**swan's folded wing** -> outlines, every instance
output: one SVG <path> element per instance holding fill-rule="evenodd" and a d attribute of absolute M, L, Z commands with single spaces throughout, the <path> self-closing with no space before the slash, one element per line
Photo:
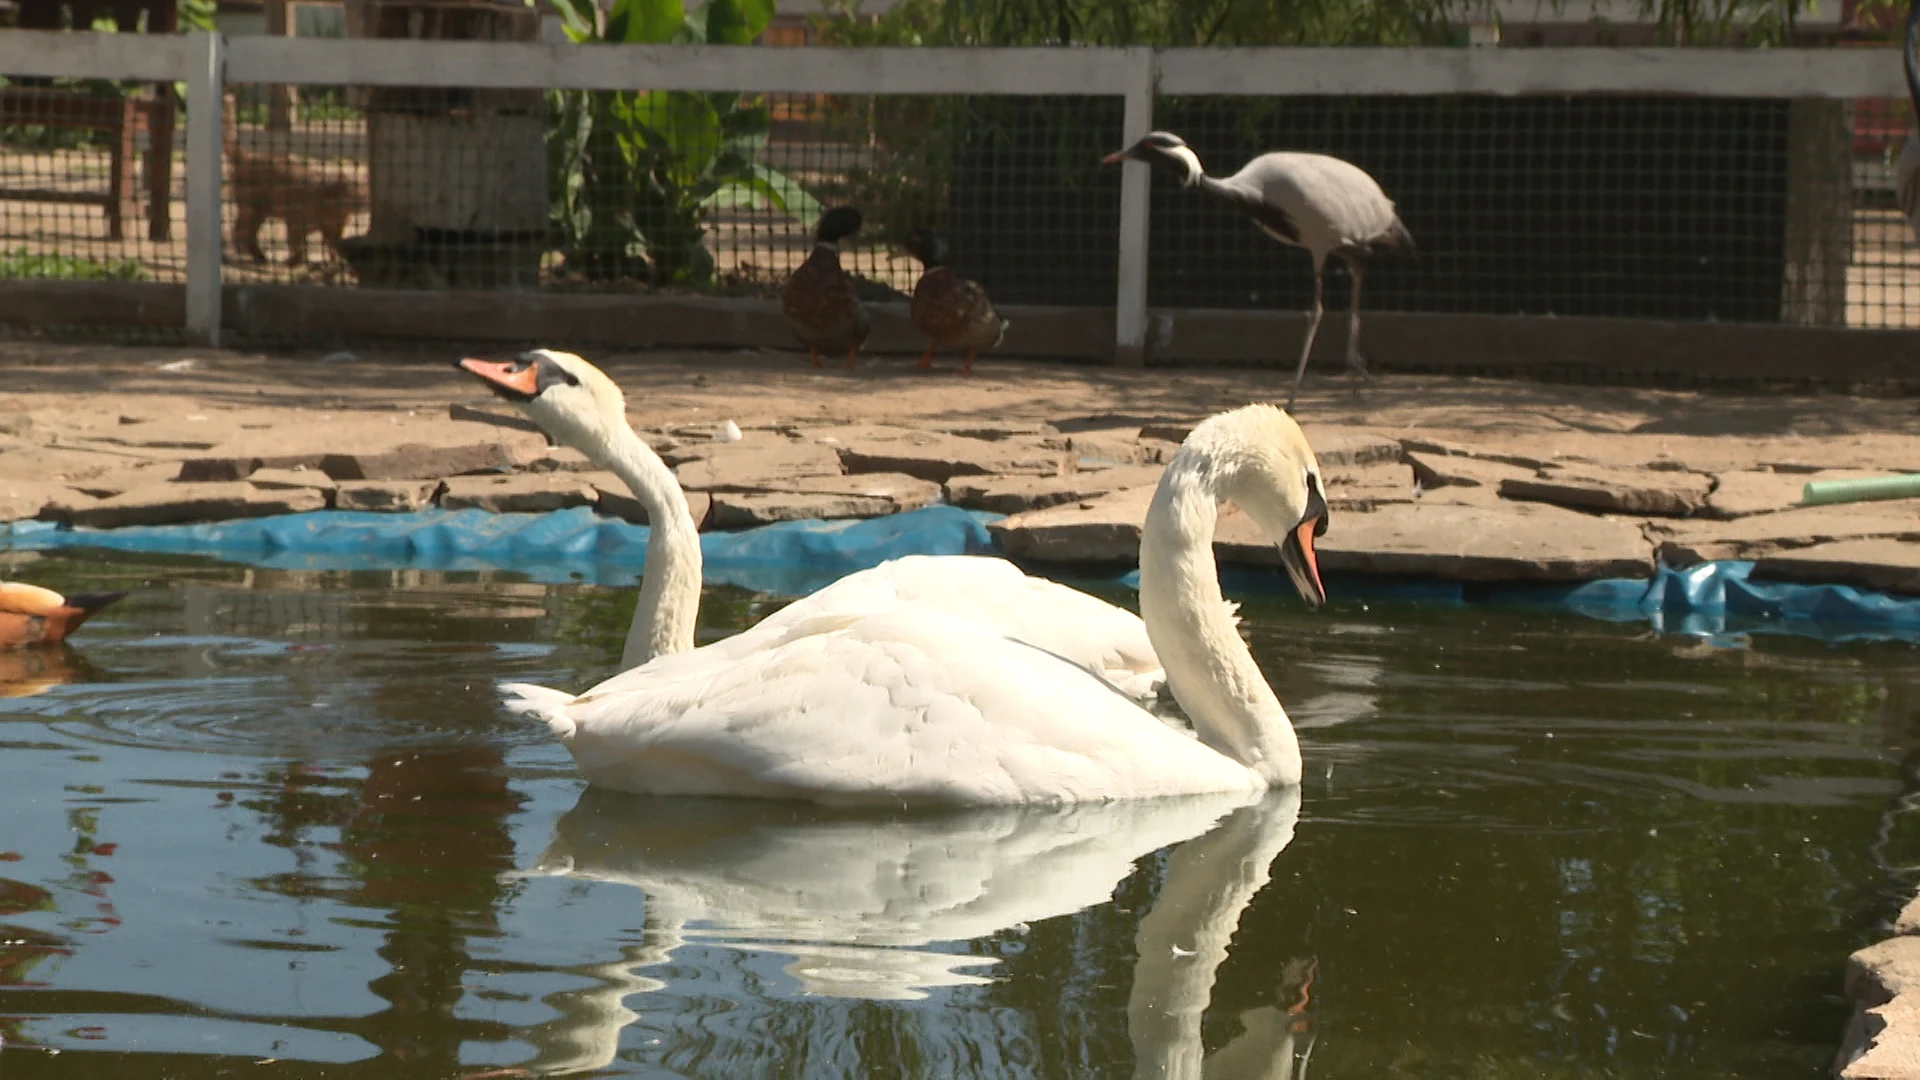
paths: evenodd
<path fill-rule="evenodd" d="M 1043 802 L 1183 794 L 1257 787 L 1245 769 L 1159 721 L 1085 671 L 1039 649 L 1000 636 L 963 620 L 917 609 L 872 615 L 826 616 L 802 622 L 760 651 L 741 658 L 702 650 L 662 658 L 593 689 L 565 707 L 576 729 L 567 744 L 589 781 L 622 790 L 815 798 L 828 801 Z"/>
<path fill-rule="evenodd" d="M 924 608 L 970 621 L 1001 635 L 1031 644 L 1107 676 L 1128 693 L 1144 697 L 1163 676 L 1141 619 L 1133 613 L 1081 591 L 1043 578 L 1030 576 L 1005 559 L 981 556 L 908 556 L 853 574 L 769 617 L 766 623 L 789 627 L 806 618 L 833 613 L 872 613 L 904 606 Z"/>

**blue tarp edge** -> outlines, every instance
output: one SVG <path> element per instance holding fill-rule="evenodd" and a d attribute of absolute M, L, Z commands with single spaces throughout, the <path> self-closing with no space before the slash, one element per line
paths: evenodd
<path fill-rule="evenodd" d="M 151 554 L 210 555 L 263 567 L 293 569 L 508 569 L 538 580 L 627 584 L 644 562 L 649 529 L 576 508 L 541 514 L 498 514 L 477 510 L 426 510 L 409 514 L 327 511 L 203 524 L 76 530 L 34 520 L 0 526 L 0 549 L 33 550 L 96 548 Z M 1662 567 L 1649 579 L 1606 579 L 1577 584 L 1488 586 L 1457 582 L 1334 577 L 1335 594 L 1435 602 L 1554 606 L 1608 621 L 1650 621 L 1654 628 L 1711 637 L 1769 629 L 1830 639 L 1896 639 L 1920 643 L 1920 600 L 1844 586 L 1752 581 L 1752 562 L 1723 561 L 1676 570 Z M 707 580 L 775 594 L 802 595 L 850 573 L 906 554 L 972 554 L 996 550 L 986 525 L 1002 516 L 941 505 L 871 520 L 785 522 L 745 531 L 702 535 Z M 1248 592 L 1290 588 L 1276 571 L 1229 568 L 1228 586 Z M 1133 587 L 1138 575 L 1130 572 L 1112 580 Z"/>

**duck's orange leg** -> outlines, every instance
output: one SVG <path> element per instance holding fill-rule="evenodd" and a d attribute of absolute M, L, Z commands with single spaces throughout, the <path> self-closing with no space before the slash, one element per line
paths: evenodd
<path fill-rule="evenodd" d="M 814 368 L 822 368 L 818 348 L 811 345 L 809 350 L 811 366 Z"/>
<path fill-rule="evenodd" d="M 922 369 L 930 369 L 936 345 L 930 344 L 924 354 L 919 358 L 917 366 Z"/>
<path fill-rule="evenodd" d="M 846 368 L 851 369 L 855 367 L 855 362 L 857 350 L 857 346 L 849 348 L 847 356 Z"/>
<path fill-rule="evenodd" d="M 969 349 L 967 353 L 965 364 L 963 368 L 963 373 L 970 373 L 976 357 L 977 350 L 973 349 Z"/>

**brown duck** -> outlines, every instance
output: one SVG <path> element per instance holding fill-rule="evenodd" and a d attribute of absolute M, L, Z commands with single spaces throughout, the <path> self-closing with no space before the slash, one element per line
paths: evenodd
<path fill-rule="evenodd" d="M 854 367 L 855 355 L 870 333 L 869 317 L 839 261 L 838 243 L 861 228 L 863 218 L 856 208 L 843 206 L 827 210 L 816 226 L 814 251 L 791 275 L 782 292 L 783 314 L 795 334 L 809 348 L 812 367 L 821 367 L 820 354 L 846 352 L 848 368 Z"/>
<path fill-rule="evenodd" d="M 947 242 L 937 233 L 918 229 L 907 238 L 906 249 L 926 267 L 912 296 L 910 312 L 913 323 L 932 340 L 919 362 L 920 368 L 929 368 L 935 349 L 943 346 L 966 350 L 965 371 L 970 371 L 978 351 L 999 346 L 1010 323 L 998 316 L 985 289 L 976 282 L 958 276 L 944 264 Z"/>
<path fill-rule="evenodd" d="M 94 614 L 125 595 L 120 593 L 77 594 L 68 598 L 50 589 L 19 582 L 0 582 L 0 649 L 59 643 Z"/>

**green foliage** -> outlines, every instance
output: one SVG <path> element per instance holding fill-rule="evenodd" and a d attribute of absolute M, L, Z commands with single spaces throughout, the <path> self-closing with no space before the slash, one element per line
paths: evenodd
<path fill-rule="evenodd" d="M 23 247 L 0 255 L 0 279 L 44 279 L 122 281 L 145 281 L 149 277 L 137 261 L 128 259 L 102 261 L 58 253 L 32 253 Z"/>
<path fill-rule="evenodd" d="M 179 28 L 183 32 L 195 30 L 213 31 L 217 30 L 215 17 L 217 8 L 217 0 L 179 0 L 177 11 Z"/>
<path fill-rule="evenodd" d="M 797 216 L 808 227 L 821 211 L 818 202 L 795 181 L 757 161 L 770 129 L 770 111 L 760 99 L 736 93 L 643 91 L 550 94 L 549 163 L 553 196 L 552 219 L 568 269 L 592 281 L 647 277 L 657 284 L 706 285 L 714 279 L 714 263 L 702 243 L 709 212 L 720 207 L 768 205 Z M 689 13 L 680 0 L 618 0 L 604 15 L 591 0 L 554 0 L 568 35 L 575 42 L 748 45 L 773 18 L 773 0 L 711 0 Z"/>
<path fill-rule="evenodd" d="M 1174 47 L 1385 45 L 1458 45 L 1472 13 L 1485 8 L 1468 0 L 1132 0 L 904 0 L 875 19 L 859 16 L 859 0 L 827 0 L 828 14 L 817 23 L 823 40 L 845 45 L 876 44 L 948 46 L 1135 45 Z M 1656 22 L 1663 43 L 1677 45 L 1780 45 L 1793 43 L 1800 15 L 1817 9 L 1814 0 L 1632 0 L 1622 6 Z M 1894 0 L 1865 0 L 1861 11 L 1895 10 Z M 1545 11 L 1561 12 L 1565 0 L 1548 0 Z"/>

